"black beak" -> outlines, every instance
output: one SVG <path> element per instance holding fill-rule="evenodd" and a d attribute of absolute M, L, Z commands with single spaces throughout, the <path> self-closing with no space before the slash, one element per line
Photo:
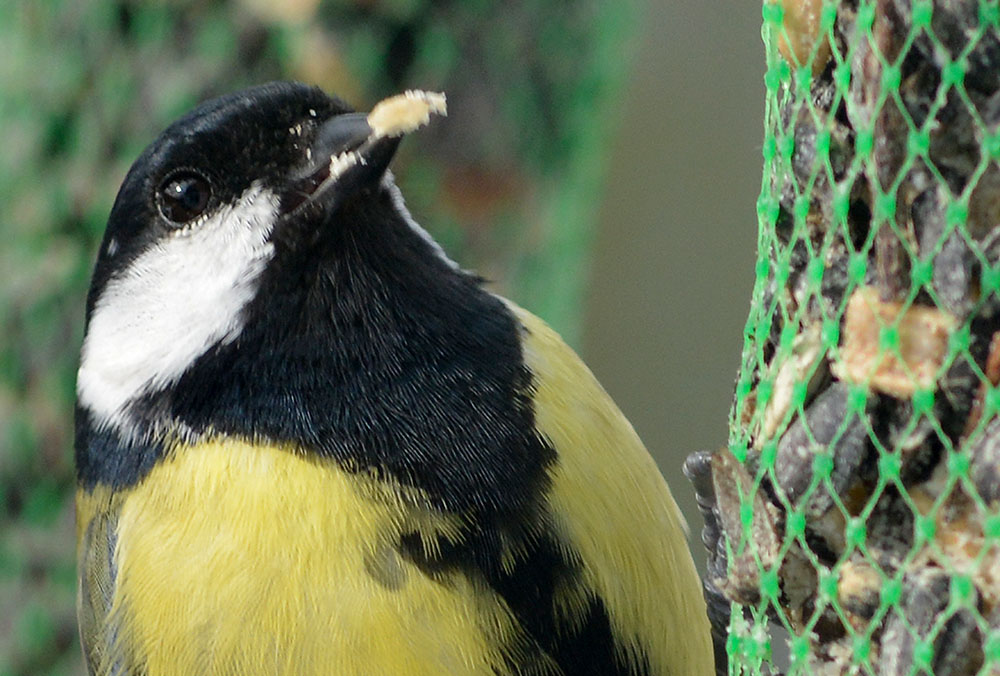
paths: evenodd
<path fill-rule="evenodd" d="M 323 123 L 317 133 L 311 148 L 311 153 L 314 158 L 332 157 L 343 152 L 356 149 L 364 143 L 372 134 L 372 130 L 367 120 L 367 114 L 361 113 L 349 113 L 335 116 Z"/>
<path fill-rule="evenodd" d="M 324 206 L 328 208 L 361 189 L 378 183 L 393 158 L 401 137 L 376 137 L 367 120 L 367 115 L 362 113 L 349 113 L 335 116 L 323 123 L 318 130 L 309 150 L 310 162 L 282 200 L 281 211 L 289 214 L 307 201 L 322 200 Z"/>

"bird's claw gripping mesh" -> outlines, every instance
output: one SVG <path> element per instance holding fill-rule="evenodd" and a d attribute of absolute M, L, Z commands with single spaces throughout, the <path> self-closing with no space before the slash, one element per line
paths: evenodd
<path fill-rule="evenodd" d="M 766 0 L 763 15 L 767 50 L 764 179 L 758 209 L 760 232 L 755 284 L 727 449 L 689 461 L 708 523 L 704 540 L 710 551 L 707 593 L 716 623 L 725 620 L 722 599 L 733 606 L 724 635 L 731 673 L 767 673 L 777 664 L 790 674 L 964 675 L 1000 673 L 1000 321 L 1000 10 L 996 0 Z"/>

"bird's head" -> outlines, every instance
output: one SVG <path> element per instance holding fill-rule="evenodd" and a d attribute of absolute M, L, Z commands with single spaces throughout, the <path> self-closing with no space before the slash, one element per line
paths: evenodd
<path fill-rule="evenodd" d="M 369 114 L 360 114 L 316 88 L 290 83 L 268 84 L 206 102 L 167 128 L 140 156 L 127 175 L 114 204 L 99 253 L 87 306 L 87 327 L 77 385 L 79 404 L 99 422 L 115 425 L 131 402 L 172 384 L 208 349 L 237 340 L 246 320 L 247 308 L 279 258 L 284 268 L 301 264 L 324 248 L 324 241 L 348 224 L 359 202 L 388 194 L 400 215 L 409 220 L 387 168 L 402 135 L 426 123 L 432 114 L 444 114 L 444 96 L 414 92 L 382 102 Z"/>

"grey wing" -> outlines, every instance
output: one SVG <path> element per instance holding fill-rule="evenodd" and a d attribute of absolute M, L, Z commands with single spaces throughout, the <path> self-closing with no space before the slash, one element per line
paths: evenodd
<path fill-rule="evenodd" d="M 117 522 L 117 511 L 103 511 L 92 515 L 83 532 L 78 548 L 78 577 L 77 612 L 81 642 L 88 671 L 91 676 L 144 676 L 145 670 L 136 659 L 121 635 L 121 617 L 112 616 L 112 601 L 114 597 L 117 572 L 115 558 Z"/>

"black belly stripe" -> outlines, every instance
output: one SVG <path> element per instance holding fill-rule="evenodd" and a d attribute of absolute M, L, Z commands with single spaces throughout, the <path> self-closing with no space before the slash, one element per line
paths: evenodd
<path fill-rule="evenodd" d="M 561 589 L 572 588 L 583 593 L 579 562 L 566 560 L 554 536 L 546 533 L 522 545 L 524 552 L 512 567 L 505 569 L 501 564 L 501 554 L 494 544 L 504 540 L 497 527 L 467 534 L 459 545 L 441 541 L 436 546 L 437 555 L 429 559 L 424 553 L 429 550 L 416 534 L 406 537 L 401 544 L 405 556 L 416 563 L 426 574 L 446 584 L 450 575 L 460 575 L 483 582 L 506 602 L 523 633 L 517 645 L 508 650 L 507 670 L 502 676 L 528 676 L 551 673 L 551 663 L 556 664 L 564 676 L 643 676 L 650 673 L 648 663 L 631 664 L 616 645 L 607 610 L 602 599 L 591 593 L 582 616 L 562 619 L 556 616 L 555 593 Z"/>

